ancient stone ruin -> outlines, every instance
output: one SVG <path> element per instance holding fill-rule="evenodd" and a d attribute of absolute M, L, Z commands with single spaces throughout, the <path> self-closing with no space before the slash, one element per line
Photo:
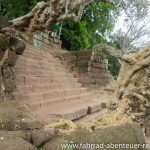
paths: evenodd
<path fill-rule="evenodd" d="M 24 50 L 26 46 L 23 40 L 18 37 L 10 30 L 9 29 L 10 26 L 8 21 L 5 18 L 1 17 L 0 18 L 1 25 L 0 28 L 0 65 L 0 97 L 1 95 L 0 99 L 2 100 L 7 99 L 12 99 L 12 93 L 15 88 L 15 76 L 14 67 L 16 63 L 18 56 L 18 55 L 22 55 Z"/>
<path fill-rule="evenodd" d="M 94 129 L 107 128 L 105 127 L 115 126 L 119 124 L 131 123 L 138 123 L 144 128 L 145 128 L 146 135 L 149 135 L 149 82 L 149 71 L 150 57 L 150 50 L 149 48 L 145 48 L 145 49 L 135 53 L 131 53 L 123 56 L 123 60 L 122 65 L 118 79 L 117 83 L 116 92 L 116 97 L 112 102 L 110 106 L 110 112 L 103 115 L 87 125 L 85 126 L 88 128 L 92 128 L 94 125 Z"/>
<path fill-rule="evenodd" d="M 104 86 L 109 85 L 112 78 L 107 69 L 108 63 L 103 54 L 97 51 L 98 46 L 94 47 L 95 51 L 85 50 L 78 52 L 67 52 L 60 49 L 61 41 L 52 36 L 51 32 L 36 30 L 44 30 L 49 24 L 59 22 L 65 19 L 79 19 L 85 5 L 91 2 L 91 0 L 85 0 L 84 6 L 82 1 L 71 1 L 67 6 L 64 0 L 58 1 L 53 0 L 48 3 L 44 2 L 39 2 L 32 11 L 28 14 L 8 22 L 5 18 L 0 17 L 0 92 L 1 99 L 0 108 L 0 129 L 4 131 L 0 131 L 0 149 L 10 150 L 14 149 L 19 150 L 35 150 L 39 149 L 50 150 L 57 150 L 61 149 L 60 145 L 65 142 L 69 143 L 74 142 L 78 143 L 85 142 L 95 142 L 114 143 L 118 142 L 143 144 L 145 143 L 142 127 L 146 136 L 150 136 L 149 110 L 150 108 L 149 102 L 150 94 L 150 47 L 138 52 L 125 55 L 122 60 L 122 65 L 118 79 L 114 98 L 112 91 L 108 92 L 102 91 L 98 96 L 90 91 L 87 87 L 93 85 Z M 109 48 L 109 53 L 115 57 L 119 58 L 120 54 Z M 34 44 L 41 47 L 36 47 L 22 40 L 31 41 L 32 35 Z M 102 44 L 101 51 L 107 51 L 108 47 Z"/>
<path fill-rule="evenodd" d="M 34 46 L 48 48 L 53 48 L 51 47 L 55 48 L 59 48 L 57 49 L 61 48 L 61 45 L 62 43 L 60 39 L 60 36 L 56 35 L 56 33 L 51 31 L 46 30 L 44 31 L 36 31 L 33 35 L 33 42 Z"/>

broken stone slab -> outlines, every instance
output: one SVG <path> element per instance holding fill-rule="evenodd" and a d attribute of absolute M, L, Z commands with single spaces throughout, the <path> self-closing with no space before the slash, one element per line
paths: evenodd
<path fill-rule="evenodd" d="M 69 112 L 65 114 L 62 115 L 63 118 L 71 120 L 75 120 L 87 115 L 88 109 L 88 107 L 84 108 L 82 108 L 74 112 L 70 112 L 69 114 Z"/>
<path fill-rule="evenodd" d="M 0 137 L 0 150 L 36 150 L 38 149 L 26 141 L 19 137 Z"/>
<path fill-rule="evenodd" d="M 31 133 L 32 137 L 32 141 L 34 146 L 37 147 L 41 147 L 42 146 L 46 143 L 51 139 L 52 139 L 55 134 L 56 134 L 56 130 L 55 129 L 51 129 L 47 130 L 41 129 L 43 130 L 34 131 Z"/>
<path fill-rule="evenodd" d="M 107 149 L 110 150 L 117 150 L 117 148 L 113 148 L 109 146 L 114 146 L 110 144 L 126 144 L 126 146 L 136 144 L 145 144 L 145 141 L 143 133 L 140 125 L 134 124 L 124 124 L 122 125 L 114 126 L 107 128 L 91 131 L 84 129 L 79 129 L 72 133 L 68 135 L 64 135 L 57 137 L 54 138 L 44 145 L 43 148 L 46 150 L 62 150 L 62 146 L 63 146 L 66 144 L 74 143 L 75 144 L 91 144 L 89 143 L 96 144 L 101 144 L 101 147 L 97 148 L 99 147 L 92 148 L 92 150 L 106 150 L 106 147 L 103 147 L 103 145 L 109 144 Z M 81 150 L 87 150 L 90 148 L 86 147 L 80 147 Z M 139 150 L 139 148 L 133 148 L 133 150 Z M 146 150 L 146 148 L 140 148 L 140 150 Z M 126 148 L 121 148 L 118 150 L 122 150 Z M 130 149 L 128 148 L 127 148 L 125 149 Z M 93 128 L 94 130 L 94 125 Z"/>
<path fill-rule="evenodd" d="M 23 139 L 28 142 L 31 142 L 31 136 L 30 132 L 26 131 L 14 131 L 0 130 L 0 137 L 5 138 L 14 138 L 19 137 Z"/>
<path fill-rule="evenodd" d="M 71 120 L 75 120 L 76 119 L 76 115 L 73 111 L 72 113 L 67 113 L 62 115 L 63 117 L 63 118 Z"/>
<path fill-rule="evenodd" d="M 76 116 L 76 119 L 78 119 L 82 117 L 87 115 L 88 111 L 88 107 L 84 108 L 83 108 L 75 112 Z"/>
<path fill-rule="evenodd" d="M 94 104 L 89 106 L 88 107 L 88 114 L 90 114 L 101 110 L 102 108 L 102 104 Z"/>

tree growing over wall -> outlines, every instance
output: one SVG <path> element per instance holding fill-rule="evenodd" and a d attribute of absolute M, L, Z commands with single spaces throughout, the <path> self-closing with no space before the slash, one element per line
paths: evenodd
<path fill-rule="evenodd" d="M 27 14 L 24 16 L 14 19 L 10 22 L 12 27 L 17 30 L 21 33 L 20 36 L 22 35 L 23 38 L 31 37 L 36 30 L 42 30 L 46 28 L 51 24 L 54 23 L 61 22 L 67 19 L 79 20 L 83 12 L 83 8 L 87 5 L 93 1 L 93 0 L 51 0 L 52 1 L 44 2 L 38 2 L 34 8 Z"/>
<path fill-rule="evenodd" d="M 106 37 L 106 33 L 112 30 L 114 26 L 116 18 L 117 18 L 117 10 L 115 5 L 114 4 L 104 0 L 98 1 L 100 0 L 97 0 L 92 3 L 84 8 L 83 14 L 81 20 L 78 22 L 72 21 L 74 20 L 68 21 L 63 23 L 62 34 L 62 36 L 63 46 L 69 50 L 80 50 L 80 48 L 90 48 L 96 44 L 101 43 L 101 42 L 105 43 L 107 42 Z"/>

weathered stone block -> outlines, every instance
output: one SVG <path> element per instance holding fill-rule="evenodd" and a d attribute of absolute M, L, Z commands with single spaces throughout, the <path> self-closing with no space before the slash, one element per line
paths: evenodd
<path fill-rule="evenodd" d="M 0 149 L 3 150 L 37 150 L 37 148 L 32 145 L 24 140 L 18 137 L 14 138 L 5 138 L 4 136 L 4 139 L 0 140 Z"/>
<path fill-rule="evenodd" d="M 10 78 L 11 80 L 11 75 L 12 75 L 8 66 L 4 66 L 3 68 L 2 66 L 2 76 L 5 78 Z"/>
<path fill-rule="evenodd" d="M 79 82 L 84 83 L 90 83 L 90 79 L 87 77 L 81 77 L 80 79 L 79 77 Z"/>
<path fill-rule="evenodd" d="M 54 43 L 61 44 L 62 44 L 62 41 L 58 39 L 54 38 Z"/>
<path fill-rule="evenodd" d="M 54 38 L 53 37 L 49 37 L 49 39 L 48 40 L 53 43 L 54 42 Z"/>
<path fill-rule="evenodd" d="M 4 78 L 3 76 L 3 84 L 5 88 L 5 90 L 3 91 L 8 92 L 13 92 L 13 91 L 15 87 L 15 80 L 10 79 L 8 78 Z"/>
<path fill-rule="evenodd" d="M 67 113 L 62 115 L 64 119 L 65 118 L 70 120 L 74 120 L 77 119 L 76 114 L 77 113 L 72 112 L 74 113 Z"/>
<path fill-rule="evenodd" d="M 47 143 L 51 138 L 52 140 L 53 135 L 54 137 L 55 131 L 54 129 L 49 130 L 51 129 L 47 130 L 42 130 L 34 131 L 31 133 L 32 137 L 33 144 L 35 147 L 39 147 L 43 145 L 45 143 Z"/>
<path fill-rule="evenodd" d="M 94 62 L 103 63 L 104 62 L 104 58 L 100 56 L 91 56 L 91 61 Z"/>
<path fill-rule="evenodd" d="M 11 51 L 9 51 L 8 55 L 7 64 L 11 66 L 14 66 L 15 65 L 18 58 L 18 57 L 15 52 Z"/>
<path fill-rule="evenodd" d="M 92 56 L 78 56 L 77 59 L 77 61 L 88 61 L 86 62 L 90 61 L 90 57 Z"/>
<path fill-rule="evenodd" d="M 77 66 L 80 67 L 88 67 L 88 62 L 86 61 L 77 61 Z"/>
<path fill-rule="evenodd" d="M 77 57 L 84 56 L 91 56 L 92 52 L 93 51 L 84 50 L 82 51 L 77 52 Z"/>
<path fill-rule="evenodd" d="M 4 51 L 0 51 L 0 60 L 2 60 L 4 53 Z"/>
<path fill-rule="evenodd" d="M 38 46 L 43 46 L 44 43 L 43 42 L 38 40 L 37 43 Z"/>
<path fill-rule="evenodd" d="M 88 114 L 90 114 L 101 110 L 102 109 L 102 105 L 101 104 L 97 104 L 99 105 L 88 106 Z"/>
<path fill-rule="evenodd" d="M 47 39 L 43 39 L 43 42 L 48 45 L 50 44 L 50 41 Z"/>
<path fill-rule="evenodd" d="M 48 31 L 43 32 L 45 31 L 41 32 L 41 36 L 45 39 L 44 40 L 49 38 L 49 34 Z"/>
<path fill-rule="evenodd" d="M 46 149 L 44 150 L 62 150 L 61 144 L 68 144 L 74 142 L 72 143 L 80 144 L 80 143 L 84 144 L 88 144 L 92 143 L 93 144 L 98 144 L 91 150 L 107 150 L 105 149 L 112 150 L 112 149 L 115 150 L 131 149 L 129 148 L 117 148 L 111 147 L 111 144 L 117 144 L 115 145 L 122 144 L 126 145 L 141 144 L 145 144 L 145 140 L 143 135 L 142 130 L 140 126 L 135 124 L 123 124 L 125 125 L 116 126 L 102 129 L 91 132 L 87 130 L 83 129 L 79 129 L 76 131 L 70 134 L 64 138 L 64 135 L 57 137 L 52 140 L 51 140 L 42 147 Z M 102 145 L 107 145 L 105 144 L 109 144 L 107 148 L 105 146 L 103 147 Z M 86 147 L 81 147 L 81 150 L 85 150 L 85 148 Z M 134 150 L 139 150 L 139 148 L 132 148 Z M 146 150 L 146 148 L 140 148 L 142 150 Z M 86 149 L 88 150 L 89 148 L 88 146 Z M 96 146 L 98 146 L 99 143 L 99 147 Z"/>
<path fill-rule="evenodd" d="M 145 129 L 145 135 L 148 137 L 150 137 L 150 127 L 148 125 Z"/>
<path fill-rule="evenodd" d="M 76 119 L 78 119 L 86 115 L 87 115 L 88 111 L 88 108 L 84 108 L 80 109 L 80 110 L 75 112 L 76 116 Z"/>
<path fill-rule="evenodd" d="M 107 108 L 107 107 L 106 103 L 101 103 L 102 108 Z"/>

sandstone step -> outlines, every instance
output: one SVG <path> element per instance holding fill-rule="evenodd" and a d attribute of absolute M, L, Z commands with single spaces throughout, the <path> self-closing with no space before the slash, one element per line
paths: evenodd
<path fill-rule="evenodd" d="M 39 84 L 35 85 L 17 85 L 16 88 L 15 92 L 19 92 L 27 94 L 33 92 L 31 93 L 36 93 L 48 91 L 52 90 L 56 89 L 55 90 L 65 89 L 72 88 L 70 89 L 77 88 L 81 88 L 82 86 L 82 84 L 81 83 L 77 83 L 69 84 L 71 83 L 67 84 L 63 84 L 59 83 L 61 84 L 48 84 L 40 85 L 42 84 L 37 85 Z"/>
<path fill-rule="evenodd" d="M 50 59 L 60 61 L 60 58 L 59 57 L 55 57 L 51 54 L 49 53 L 51 52 L 40 50 L 35 50 L 37 51 L 33 50 L 36 48 L 33 49 L 29 48 L 30 49 L 26 49 L 23 54 L 22 57 L 37 58 L 41 58 L 41 57 L 46 59 Z"/>
<path fill-rule="evenodd" d="M 41 69 L 32 68 L 34 69 L 25 68 L 27 69 L 19 68 L 15 68 L 15 71 L 18 76 L 43 76 L 47 77 L 45 76 L 50 77 L 73 77 L 75 76 L 71 73 L 63 71 L 64 72 L 58 71 L 56 71 L 44 69 L 43 68 Z"/>
<path fill-rule="evenodd" d="M 63 66 L 59 66 L 45 65 L 39 64 L 41 65 L 28 63 L 17 62 L 16 66 L 14 67 L 19 69 L 20 68 L 25 69 L 29 68 L 27 69 L 34 69 L 32 68 L 41 69 L 41 68 L 44 69 L 50 70 L 63 71 L 61 72 L 67 71 L 65 72 L 70 71 L 66 68 L 68 67 Z"/>
<path fill-rule="evenodd" d="M 40 59 L 42 58 L 40 57 L 44 58 L 43 57 L 46 59 L 49 58 L 47 59 L 51 59 L 60 60 L 58 58 L 56 59 L 50 54 L 46 52 L 47 53 L 42 53 L 38 51 L 36 52 L 30 50 L 30 51 L 27 49 L 26 49 L 23 54 L 22 57 L 27 57 L 35 59 L 35 58 Z"/>
<path fill-rule="evenodd" d="M 26 62 L 40 65 L 54 65 L 62 67 L 62 65 L 59 61 L 55 61 L 48 59 L 33 59 L 20 57 L 19 56 L 18 61 L 19 61 L 23 63 L 28 63 Z"/>
<path fill-rule="evenodd" d="M 37 92 L 41 92 L 39 91 L 44 92 L 47 88 L 48 90 L 57 89 L 55 90 L 65 89 L 72 88 L 70 89 L 75 88 L 81 88 L 82 86 L 82 84 L 80 83 L 60 83 L 56 84 L 47 84 L 43 85 L 39 84 L 40 85 L 36 84 L 38 85 L 33 85 L 35 94 Z"/>
<path fill-rule="evenodd" d="M 48 59 L 46 58 L 55 60 L 59 60 L 61 59 L 55 58 L 51 55 L 47 53 L 40 54 L 38 53 L 31 54 L 29 51 L 29 53 L 25 51 L 22 56 L 23 57 L 27 57 L 33 59 L 39 59 L 43 58 Z"/>
<path fill-rule="evenodd" d="M 20 76 L 18 77 L 17 75 L 15 82 L 17 83 L 15 84 L 21 85 L 19 84 L 24 85 L 22 84 L 28 85 L 32 85 L 43 84 L 48 83 L 46 84 L 51 84 L 56 83 L 56 84 L 60 83 L 64 84 L 65 83 L 73 83 L 71 84 L 75 83 L 78 83 L 78 79 L 77 78 L 69 77 L 60 77 L 62 78 L 54 77 L 52 78 L 43 76 L 39 77 L 41 76 L 38 77 L 34 76 L 36 77 L 24 76 Z"/>
<path fill-rule="evenodd" d="M 45 92 L 56 91 L 61 91 L 61 90 L 65 92 L 65 94 L 68 89 L 71 91 L 67 94 L 69 95 L 72 93 L 70 92 L 74 92 L 71 94 L 75 94 L 75 91 L 80 93 L 83 93 L 83 91 L 87 92 L 87 89 L 85 88 L 80 87 L 83 85 L 76 83 L 74 84 L 62 84 L 64 85 L 58 84 L 53 84 L 37 85 L 16 85 L 16 88 L 14 92 L 17 92 L 21 94 L 21 93 L 24 94 L 38 93 Z"/>
<path fill-rule="evenodd" d="M 108 112 L 108 109 L 107 108 L 103 108 L 102 110 L 94 112 L 94 113 L 89 114 L 86 116 L 78 119 L 74 121 L 77 125 L 78 124 L 85 122 L 84 123 L 91 121 L 104 114 Z"/>
<path fill-rule="evenodd" d="M 31 110 L 32 117 L 36 116 L 40 119 L 47 120 L 51 118 L 56 115 L 60 115 L 64 118 L 69 118 L 67 119 L 75 120 L 88 115 L 99 111 L 103 109 L 104 101 L 105 98 L 100 99 L 96 99 L 88 92 L 86 88 L 83 88 L 82 84 L 78 82 L 78 78 L 75 78 L 73 73 L 70 73 L 69 67 L 67 67 L 61 63 L 60 59 L 52 56 L 49 52 L 44 50 L 41 48 L 36 48 L 28 44 L 27 47 L 23 55 L 19 57 L 15 67 L 16 77 L 16 89 L 13 94 L 16 100 L 27 104 Z"/>
<path fill-rule="evenodd" d="M 65 97 L 63 98 L 70 96 L 83 94 L 87 92 L 86 88 L 77 88 L 75 89 L 65 89 L 48 91 L 37 93 L 32 92 L 30 93 L 24 93 L 21 91 L 20 93 L 20 91 L 15 93 L 14 91 L 13 95 L 14 95 L 16 100 L 21 100 L 23 101 L 26 100 L 24 101 L 28 100 L 26 101 L 30 100 L 34 101 L 39 100 L 43 101 L 44 100 L 49 100 L 53 101 L 55 99 L 59 99 L 59 97 Z M 31 90 L 33 90 L 32 87 Z"/>
<path fill-rule="evenodd" d="M 55 98 L 55 99 L 40 101 L 42 100 L 32 101 L 34 100 L 29 100 L 28 103 L 31 109 L 36 110 L 40 109 L 38 108 L 46 107 L 50 107 L 51 105 L 51 103 L 59 102 L 64 101 L 62 102 L 67 102 L 76 101 L 80 99 L 81 100 L 85 100 L 85 99 L 87 100 L 91 95 L 89 93 L 85 93 L 83 94 L 70 96 Z M 56 109 L 60 109 L 58 108 L 63 107 L 63 105 L 58 105 L 60 106 Z"/>
<path fill-rule="evenodd" d="M 36 110 L 38 111 L 32 112 L 35 114 L 41 119 L 46 120 L 50 119 L 54 116 L 60 116 L 64 118 L 70 119 L 71 120 L 75 120 L 87 115 L 88 115 L 89 109 L 89 108 L 93 108 L 93 112 L 90 113 L 93 113 L 99 111 L 103 109 L 100 101 L 95 100 L 79 99 L 80 100 L 72 101 L 58 101 L 49 103 L 49 107 L 41 107 L 41 109 Z M 96 109 L 93 107 L 97 107 L 97 109 Z M 58 107 L 61 106 L 63 107 Z"/>
<path fill-rule="evenodd" d="M 54 90 L 45 94 L 45 100 L 56 99 L 54 98 L 61 97 L 66 97 L 75 95 L 79 95 L 82 94 L 87 93 L 87 89 L 85 88 L 75 88 L 71 89 L 65 89 L 61 90 L 63 89 L 59 90 Z"/>
<path fill-rule="evenodd" d="M 24 53 L 28 52 L 28 53 L 41 54 L 39 55 L 47 53 L 50 54 L 41 48 L 37 47 L 36 47 L 32 45 L 27 45 L 25 50 Z"/>
<path fill-rule="evenodd" d="M 45 93 L 39 93 L 25 94 L 15 93 L 14 91 L 13 95 L 14 99 L 20 101 L 31 101 L 29 100 L 36 101 L 44 101 L 44 99 Z"/>
<path fill-rule="evenodd" d="M 27 57 L 28 59 L 26 60 L 30 59 L 31 61 L 31 59 L 44 60 L 49 60 L 55 62 L 60 62 L 60 58 L 56 57 L 57 58 L 53 57 L 50 53 L 49 55 L 47 52 L 43 54 L 41 54 L 37 53 L 39 54 L 35 54 L 33 55 L 32 53 L 32 55 L 28 53 L 22 53 L 24 54 L 20 56 L 19 59 L 22 58 L 20 59 L 25 59 L 25 61 Z"/>
<path fill-rule="evenodd" d="M 34 84 L 39 83 L 43 84 L 41 83 L 46 82 L 50 84 L 53 83 L 61 83 L 59 82 L 64 83 L 74 83 L 78 82 L 78 79 L 77 78 L 69 77 L 65 77 L 57 78 L 53 77 L 53 78 L 40 77 L 34 78 L 36 77 L 31 78 L 27 78 L 26 76 L 25 80 L 25 84 Z"/>
<path fill-rule="evenodd" d="M 31 85 L 16 85 L 16 90 L 15 88 L 14 93 L 19 93 L 17 92 L 27 94 L 35 92 L 34 91 L 34 87 Z M 38 93 L 39 93 L 39 92 L 38 91 Z"/>

